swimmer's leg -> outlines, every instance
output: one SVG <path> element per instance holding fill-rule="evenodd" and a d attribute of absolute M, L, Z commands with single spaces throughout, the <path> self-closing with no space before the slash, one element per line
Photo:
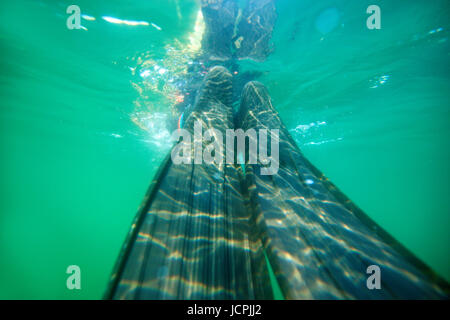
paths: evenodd
<path fill-rule="evenodd" d="M 250 212 L 241 194 L 241 187 L 236 166 L 222 164 L 174 164 L 170 155 L 162 165 L 151 186 L 143 202 L 115 269 L 106 298 L 115 299 L 266 299 L 272 297 L 269 277 L 265 264 L 261 241 L 254 228 L 249 227 L 252 222 Z M 232 127 L 231 86 L 231 74 L 223 67 L 214 67 L 206 77 L 193 110 L 187 118 L 184 128 L 194 137 L 194 126 L 200 122 L 204 131 L 213 128 L 218 131 L 211 134 L 216 139 L 221 132 L 225 138 L 225 130 Z M 193 144 L 186 144 L 187 148 L 193 153 Z M 204 149 L 210 144 L 200 140 Z M 214 150 L 223 155 L 224 150 Z"/>
<path fill-rule="evenodd" d="M 244 87 L 239 117 L 240 126 L 243 130 L 254 129 L 279 130 L 279 151 L 276 157 L 276 147 L 271 146 L 271 140 L 277 138 L 272 133 L 268 142 L 268 154 L 275 156 L 270 164 L 247 164 L 245 168 L 247 185 L 250 192 L 250 198 L 254 215 L 263 238 L 265 249 L 282 291 L 286 298 L 295 299 L 351 298 L 364 299 L 391 298 L 412 299 L 429 298 L 448 298 L 448 284 L 440 278 L 423 263 L 360 210 L 319 171 L 302 154 L 272 105 L 267 89 L 259 82 L 251 82 Z M 372 265 L 379 266 L 381 273 L 381 290 L 367 288 L 367 268 Z M 263 175 L 261 169 L 269 166 L 279 169 L 272 174 Z"/>

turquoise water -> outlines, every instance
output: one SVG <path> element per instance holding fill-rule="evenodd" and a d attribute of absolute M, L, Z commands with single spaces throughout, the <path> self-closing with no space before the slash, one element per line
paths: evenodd
<path fill-rule="evenodd" d="M 195 28 L 199 7 L 197 1 L 184 0 L 118 1 L 77 1 L 83 14 L 92 20 L 82 19 L 82 30 L 68 30 L 66 9 L 72 1 L 23 1 L 0 3 L 0 147 L 0 298 L 63 299 L 96 299 L 102 297 L 112 268 L 135 213 L 158 166 L 170 148 L 166 120 L 177 95 L 170 80 L 179 76 L 194 53 L 198 33 Z M 450 77 L 449 52 L 450 6 L 447 1 L 376 1 L 382 11 L 382 30 L 368 30 L 366 9 L 373 1 L 322 1 L 278 0 L 278 18 L 273 37 L 275 52 L 263 63 L 240 61 L 243 70 L 260 70 L 264 74 L 259 80 L 266 85 L 281 116 L 305 155 L 365 212 L 441 275 L 450 281 L 449 244 L 450 211 L 449 194 L 449 107 Z M 73 264 L 81 266 L 82 290 L 66 289 L 66 267 Z M 150 23 L 134 26 L 107 22 L 102 16 Z"/>

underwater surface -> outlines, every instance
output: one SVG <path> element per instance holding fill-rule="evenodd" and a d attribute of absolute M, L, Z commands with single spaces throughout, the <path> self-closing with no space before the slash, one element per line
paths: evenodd
<path fill-rule="evenodd" d="M 0 292 L 0 299 L 98 299 L 102 297 L 126 234 L 152 178 L 171 146 L 169 120 L 171 107 L 182 98 L 174 84 L 198 51 L 202 29 L 199 2 L 192 0 L 109 1 L 75 1 L 83 13 L 82 30 L 68 30 L 66 9 L 73 1 L 22 1 L 0 3 Z M 278 17 L 272 39 L 274 50 L 265 62 L 239 60 L 240 69 L 263 73 L 257 80 L 265 84 L 281 117 L 306 157 L 375 221 L 448 281 L 450 277 L 450 200 L 449 146 L 450 126 L 450 49 L 449 45 L 450 5 L 448 1 L 347 1 L 277 0 Z M 381 8 L 382 30 L 370 30 L 366 27 L 367 7 L 375 3 Z M 66 268 L 74 264 L 81 266 L 82 290 L 68 290 Z"/>

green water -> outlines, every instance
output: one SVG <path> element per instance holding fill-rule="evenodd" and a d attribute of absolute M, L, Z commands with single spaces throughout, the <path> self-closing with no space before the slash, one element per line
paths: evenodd
<path fill-rule="evenodd" d="M 170 78 L 186 62 L 173 54 L 185 47 L 194 28 L 199 6 L 195 0 L 76 1 L 82 12 L 97 19 L 93 21 L 83 19 L 82 24 L 87 30 L 67 30 L 66 9 L 74 1 L 1 1 L 0 15 L 0 299 L 24 298 L 39 299 L 96 299 L 102 296 L 112 268 L 134 215 L 159 164 L 169 149 L 164 119 L 170 107 L 170 101 L 165 94 Z M 241 68 L 264 71 L 260 81 L 267 86 L 283 119 L 306 156 L 364 211 L 441 275 L 450 280 L 449 122 L 450 116 L 450 63 L 449 55 L 450 5 L 447 1 L 322 1 L 278 0 L 277 5 L 279 15 L 273 37 L 275 51 L 264 64 L 243 60 Z M 145 84 L 140 74 L 138 56 L 155 61 L 170 71 L 154 79 L 156 86 L 139 91 Z M 366 29 L 366 8 L 371 4 L 379 4 L 382 14 L 382 30 Z M 72 263 L 81 267 L 81 290 L 67 290 L 65 269 Z M 102 16 L 153 23 L 161 28 L 108 23 Z"/>

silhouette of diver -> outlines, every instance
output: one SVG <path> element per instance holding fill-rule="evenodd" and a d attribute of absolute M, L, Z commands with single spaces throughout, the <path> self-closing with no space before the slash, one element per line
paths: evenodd
<path fill-rule="evenodd" d="M 194 122 L 200 121 L 205 129 L 213 128 L 224 133 L 228 129 L 279 129 L 279 171 L 273 175 L 260 175 L 262 163 L 251 164 L 247 161 L 244 167 L 233 164 L 173 164 L 169 155 L 159 169 L 141 206 L 121 253 L 105 297 L 109 299 L 273 299 L 273 292 L 269 275 L 269 264 L 285 299 L 448 299 L 449 285 L 360 210 L 303 156 L 272 104 L 267 89 L 259 82 L 249 81 L 242 90 L 239 110 L 233 115 L 233 76 L 224 66 L 213 66 L 203 80 L 190 111 L 186 116 L 183 128 L 193 133 Z M 367 285 L 367 267 L 377 265 L 381 271 L 381 289 L 370 290 Z M 231 0 L 215 1 L 230 6 Z"/>

